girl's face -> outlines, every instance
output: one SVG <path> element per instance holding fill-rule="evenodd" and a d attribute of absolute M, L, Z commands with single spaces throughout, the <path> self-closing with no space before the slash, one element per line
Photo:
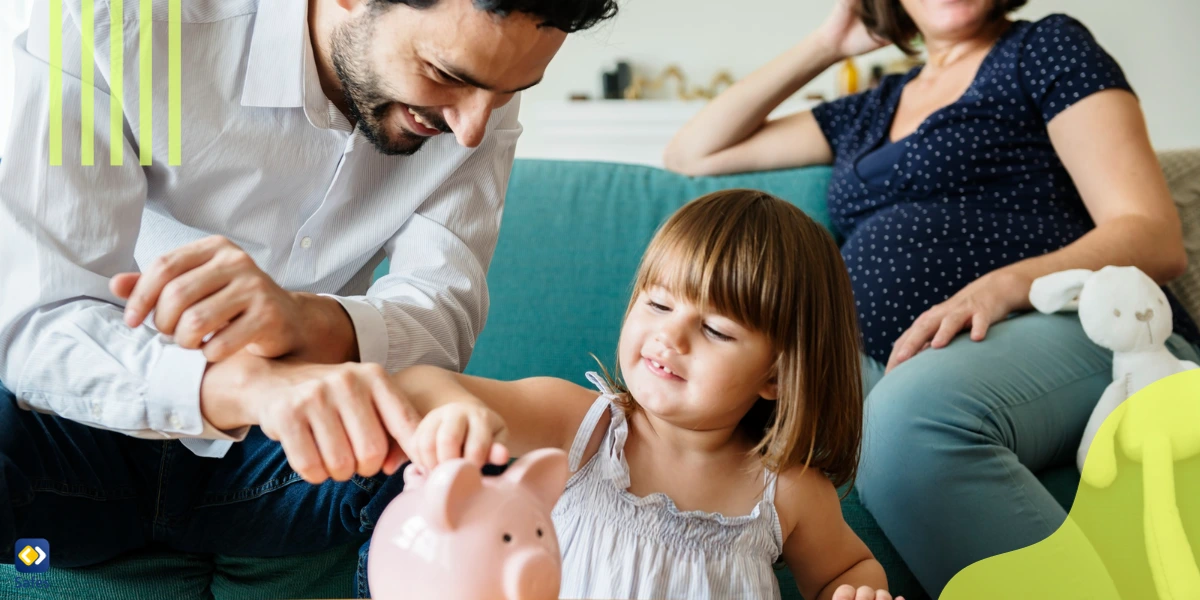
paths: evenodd
<path fill-rule="evenodd" d="M 959 39 L 973 36 L 987 24 L 989 15 L 993 9 L 996 0 L 901 0 L 902 6 L 926 38 L 933 39 Z"/>
<path fill-rule="evenodd" d="M 680 427 L 701 430 L 736 426 L 759 398 L 777 399 L 773 368 L 777 357 L 767 336 L 749 329 L 726 317 L 712 313 L 702 313 L 697 306 L 654 285 L 639 294 L 624 324 L 619 344 L 619 360 L 624 380 L 637 403 L 650 414 Z"/>

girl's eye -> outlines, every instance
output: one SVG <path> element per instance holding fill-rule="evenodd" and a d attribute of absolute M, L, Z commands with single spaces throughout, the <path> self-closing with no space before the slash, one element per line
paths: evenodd
<path fill-rule="evenodd" d="M 732 341 L 733 339 L 732 337 L 724 334 L 712 328 L 711 326 L 705 325 L 704 328 L 713 338 L 723 342 Z"/>
<path fill-rule="evenodd" d="M 660 312 L 665 312 L 670 309 L 664 305 L 657 303 L 652 300 L 647 300 L 647 305 L 653 310 Z"/>

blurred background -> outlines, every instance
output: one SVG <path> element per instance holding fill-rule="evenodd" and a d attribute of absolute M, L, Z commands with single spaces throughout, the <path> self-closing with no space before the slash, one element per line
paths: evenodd
<path fill-rule="evenodd" d="M 715 93 L 799 41 L 825 20 L 832 0 L 622 0 L 618 19 L 597 29 L 570 36 L 541 84 L 523 95 L 522 121 L 526 129 L 517 153 L 526 157 L 590 158 L 655 164 L 662 145 L 674 130 L 704 104 L 703 95 Z M 1033 20 L 1060 11 L 1081 20 L 1124 69 L 1141 100 L 1154 144 L 1159 150 L 1200 145 L 1200 7 L 1200 0 L 1032 0 L 1016 17 Z M 0 0 L 0 140 L 5 136 L 11 111 L 13 38 L 24 28 L 29 8 L 35 0 Z M 838 96 L 838 66 L 818 78 L 778 112 L 804 109 L 821 100 Z M 894 63 L 904 55 L 891 48 L 855 59 L 859 90 L 869 85 L 873 66 L 902 68 Z M 638 100 L 611 99 L 633 94 Z"/>

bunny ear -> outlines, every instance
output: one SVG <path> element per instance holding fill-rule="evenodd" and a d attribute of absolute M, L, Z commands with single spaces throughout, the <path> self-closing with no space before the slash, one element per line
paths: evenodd
<path fill-rule="evenodd" d="M 441 464 L 433 469 L 427 476 L 423 485 L 426 494 L 424 511 L 427 519 L 437 527 L 447 531 L 456 529 L 470 500 L 482 487 L 482 476 L 479 469 L 464 459 L 456 459 Z"/>
<path fill-rule="evenodd" d="M 1078 296 L 1085 283 L 1095 273 L 1087 269 L 1071 269 L 1050 274 L 1036 279 L 1031 286 L 1030 295 L 1031 304 L 1040 312 L 1049 314 L 1064 309 L 1072 310 L 1078 308 Z"/>
<path fill-rule="evenodd" d="M 529 490 L 542 501 L 547 509 L 551 509 L 562 494 L 569 476 L 566 453 L 559 449 L 547 448 L 531 452 L 514 462 L 505 473 L 503 477 Z"/>

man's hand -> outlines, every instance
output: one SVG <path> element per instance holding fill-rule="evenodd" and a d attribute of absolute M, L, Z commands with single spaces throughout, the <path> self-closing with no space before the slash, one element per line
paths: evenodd
<path fill-rule="evenodd" d="M 311 333 L 319 335 L 328 348 L 340 349 L 328 363 L 357 359 L 357 343 L 353 336 L 353 324 L 335 300 L 285 291 L 258 267 L 247 253 L 222 236 L 211 236 L 186 245 L 160 256 L 144 273 L 122 273 L 113 278 L 109 285 L 115 295 L 128 299 L 124 319 L 130 327 L 139 326 L 153 309 L 155 327 L 162 333 L 173 336 L 176 344 L 189 349 L 202 349 L 209 362 L 218 362 L 243 349 L 257 356 L 271 358 L 305 350 L 304 335 Z M 329 336 L 330 324 L 338 321 L 340 335 Z M 316 357 L 307 356 L 317 362 L 327 362 Z"/>
<path fill-rule="evenodd" d="M 318 484 L 329 478 L 344 482 L 356 473 L 367 478 L 382 471 L 391 476 L 415 450 L 413 440 L 420 418 L 382 367 L 376 364 L 347 363 L 336 365 L 309 364 L 297 361 L 264 359 L 243 353 L 227 362 L 210 364 L 201 385 L 201 408 L 205 418 L 217 428 L 226 430 L 248 425 L 258 425 L 269 438 L 280 442 L 293 470 L 308 482 Z"/>

